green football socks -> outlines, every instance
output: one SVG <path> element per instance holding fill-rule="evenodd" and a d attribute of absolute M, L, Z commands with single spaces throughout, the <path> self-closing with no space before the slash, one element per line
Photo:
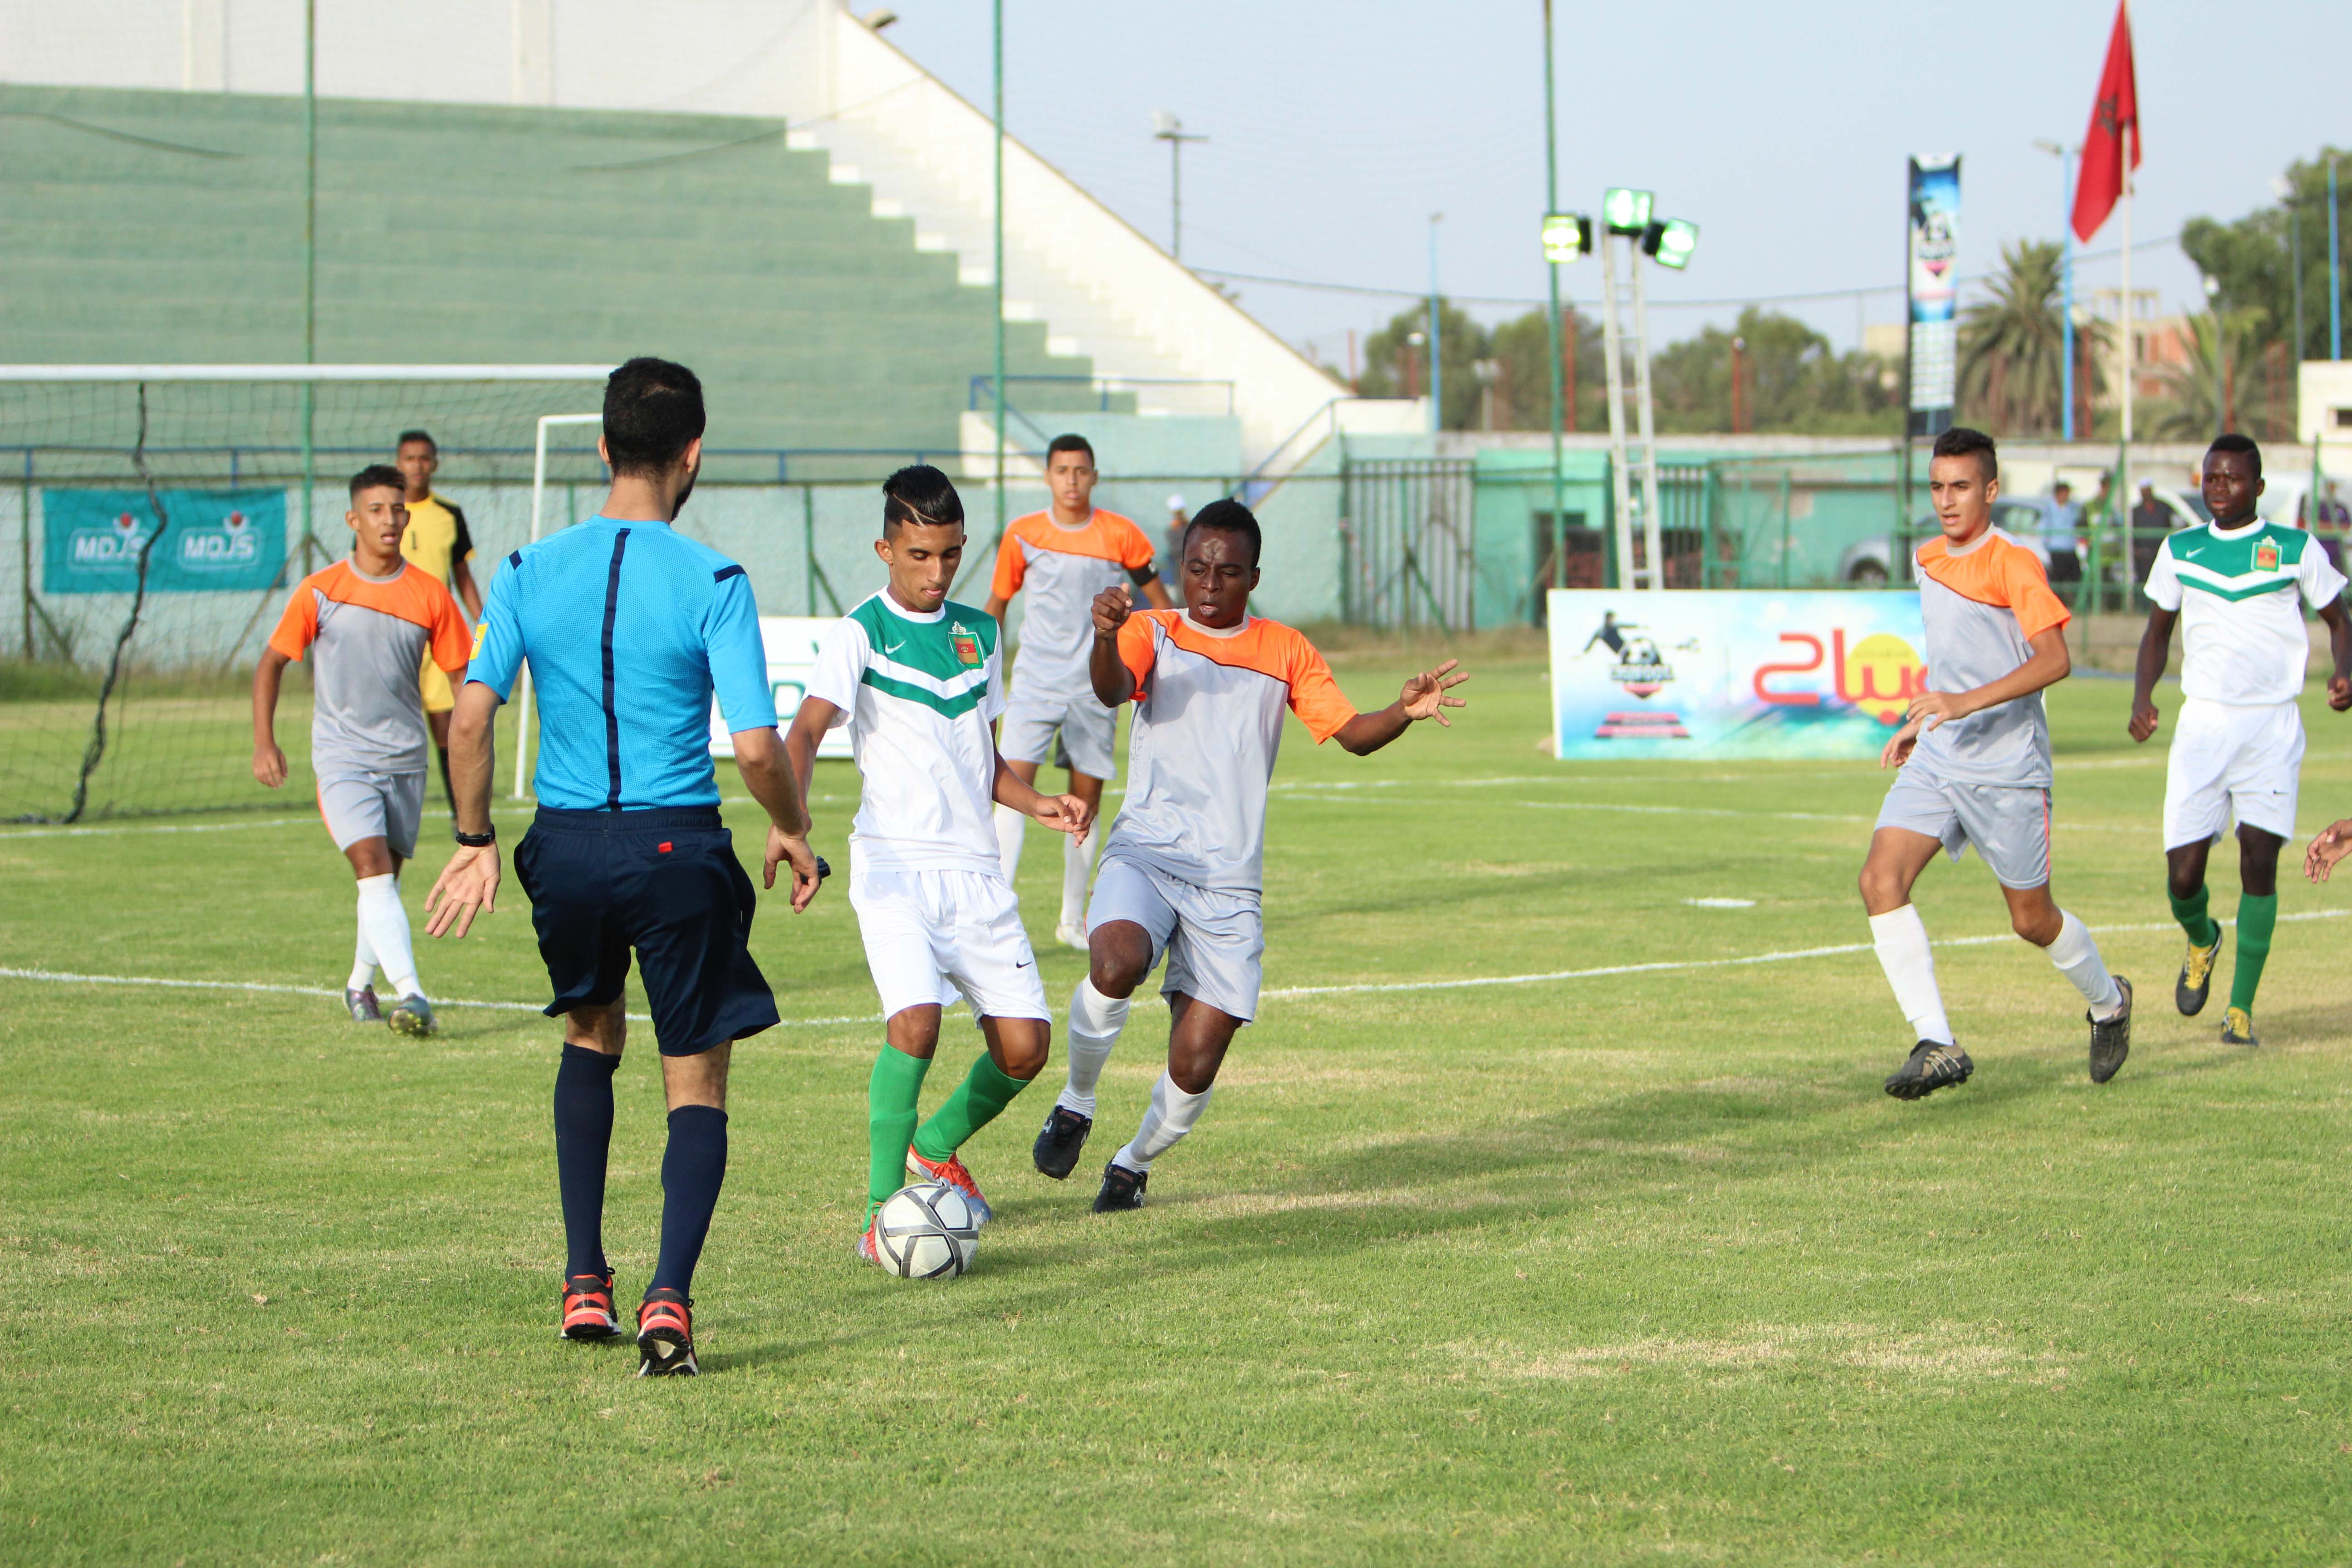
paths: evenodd
<path fill-rule="evenodd" d="M 2278 912 L 2278 899 L 2275 894 L 2268 896 L 2242 895 L 2238 907 L 2232 982 L 2230 1005 L 2252 1015 L 2253 1003 L 2269 952 Z"/>
<path fill-rule="evenodd" d="M 930 1063 L 929 1059 L 914 1058 L 887 1044 L 879 1051 L 869 1081 L 869 1212 L 904 1186 L 906 1155 L 919 1122 L 918 1106 L 920 1089 Z"/>
<path fill-rule="evenodd" d="M 982 1050 L 961 1085 L 915 1134 L 912 1147 L 925 1158 L 938 1163 L 951 1157 L 961 1144 L 994 1119 L 1025 1089 L 1029 1081 L 1010 1077 Z"/>
<path fill-rule="evenodd" d="M 2168 895 L 2174 917 L 2183 929 L 2190 944 L 2200 949 L 2212 947 L 2221 935 L 2218 925 L 2209 915 L 2210 888 L 2201 885 L 2191 897 L 2186 900 Z"/>

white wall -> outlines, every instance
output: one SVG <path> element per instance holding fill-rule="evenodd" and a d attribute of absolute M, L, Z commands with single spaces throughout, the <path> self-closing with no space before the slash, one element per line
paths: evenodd
<path fill-rule="evenodd" d="M 2307 446 L 2316 439 L 2352 447 L 2352 361 L 2332 362 L 2303 362 L 2298 370 L 2297 439 Z"/>

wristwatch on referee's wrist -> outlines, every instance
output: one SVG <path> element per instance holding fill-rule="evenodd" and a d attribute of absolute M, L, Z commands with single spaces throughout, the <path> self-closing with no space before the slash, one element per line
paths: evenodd
<path fill-rule="evenodd" d="M 492 846 L 497 841 L 494 825 L 489 830 L 480 834 L 468 834 L 461 828 L 453 830 L 455 840 L 459 846 L 468 847 L 481 847 Z"/>

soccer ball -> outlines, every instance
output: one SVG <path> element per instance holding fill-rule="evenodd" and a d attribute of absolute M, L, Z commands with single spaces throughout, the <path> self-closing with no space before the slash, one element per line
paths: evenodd
<path fill-rule="evenodd" d="M 963 1194 L 942 1183 L 926 1181 L 908 1185 L 891 1196 L 878 1210 L 876 1237 L 882 1268 L 904 1279 L 950 1279 L 966 1271 L 977 1249 L 978 1225 Z"/>

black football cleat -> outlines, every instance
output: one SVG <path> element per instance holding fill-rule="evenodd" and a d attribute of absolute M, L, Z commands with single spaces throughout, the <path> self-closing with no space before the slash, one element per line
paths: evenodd
<path fill-rule="evenodd" d="M 2092 1026 L 2088 1062 L 2090 1080 L 2097 1085 L 2109 1081 L 2123 1066 L 2129 1052 L 2133 994 L 2130 982 L 2123 976 L 2115 976 L 2122 995 L 2122 1008 L 2112 1019 L 2103 1022 L 2085 1015 Z"/>
<path fill-rule="evenodd" d="M 1091 1129 L 1093 1120 L 1058 1104 L 1053 1106 L 1033 1149 L 1033 1160 L 1038 1172 L 1056 1181 L 1066 1179 L 1075 1169 Z"/>
<path fill-rule="evenodd" d="M 1965 1083 L 1973 1071 L 1973 1062 L 1958 1045 L 1922 1040 L 1916 1046 L 1903 1068 L 1885 1080 L 1885 1089 L 1891 1096 L 1906 1101 L 1921 1099 L 1941 1088 Z"/>
<path fill-rule="evenodd" d="M 1131 1171 L 1113 1162 L 1106 1164 L 1102 1185 L 1093 1205 L 1093 1212 L 1099 1214 L 1139 1209 L 1144 1206 L 1143 1196 L 1149 1173 Z"/>
<path fill-rule="evenodd" d="M 681 1292 L 669 1287 L 649 1290 L 639 1309 L 637 1343 L 642 1356 L 637 1376 L 695 1376 L 699 1370 L 691 1336 L 690 1300 Z"/>
<path fill-rule="evenodd" d="M 2188 946 L 2176 984 L 2176 1005 L 2181 1016 L 2193 1016 L 2200 1013 L 2208 1000 L 2221 942 L 2218 934 L 2212 945 L 2203 948 Z"/>

